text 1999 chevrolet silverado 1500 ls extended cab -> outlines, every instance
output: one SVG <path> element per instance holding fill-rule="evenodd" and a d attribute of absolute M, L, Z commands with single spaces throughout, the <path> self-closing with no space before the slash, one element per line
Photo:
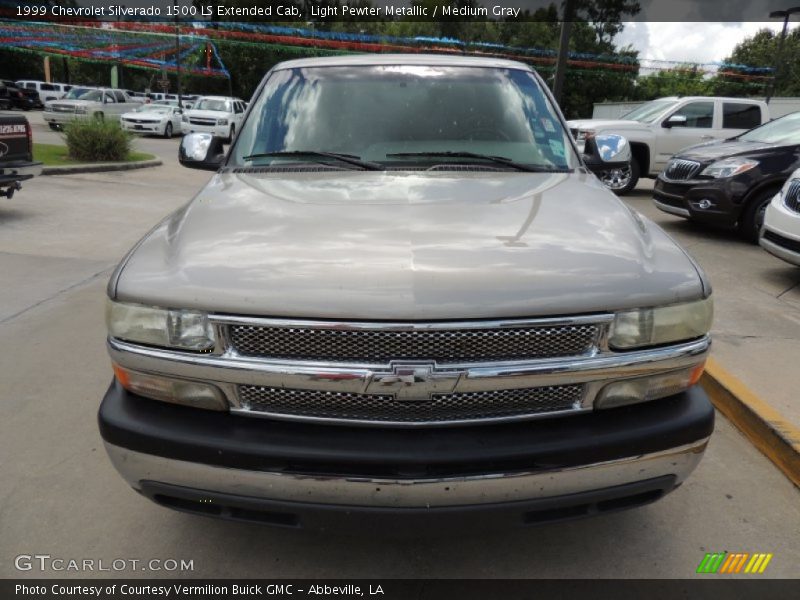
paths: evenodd
<path fill-rule="evenodd" d="M 165 506 L 194 513 L 284 526 L 351 529 L 369 523 L 399 528 L 466 523 L 469 527 L 532 523 L 612 511 L 653 501 L 678 486 L 698 464 L 713 428 L 713 408 L 696 385 L 710 346 L 711 289 L 699 267 L 658 227 L 626 207 L 589 172 L 540 76 L 523 64 L 486 58 L 378 55 L 295 60 L 278 65 L 264 77 L 228 154 L 211 134 L 188 134 L 179 155 L 184 165 L 218 171 L 195 199 L 154 228 L 122 261 L 108 284 L 108 344 L 115 376 L 98 413 L 101 432 L 113 464 L 134 489 Z M 624 138 L 598 139 L 593 160 L 624 155 Z"/>

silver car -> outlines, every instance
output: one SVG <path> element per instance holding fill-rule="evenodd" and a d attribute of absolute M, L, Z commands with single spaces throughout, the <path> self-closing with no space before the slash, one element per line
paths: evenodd
<path fill-rule="evenodd" d="M 217 171 L 195 199 L 155 227 L 122 261 L 108 283 L 108 347 L 115 375 L 99 411 L 100 429 L 112 463 L 133 488 L 163 506 L 198 514 L 281 526 L 352 530 L 385 526 L 394 529 L 520 525 L 591 515 L 649 503 L 678 487 L 699 463 L 713 428 L 714 411 L 697 383 L 710 348 L 711 287 L 694 260 L 655 224 L 628 208 L 591 173 L 630 160 L 630 149 L 620 136 L 596 136 L 581 156 L 544 81 L 527 65 L 497 59 L 422 55 L 374 55 L 305 59 L 278 64 L 265 76 L 230 149 L 210 133 L 187 134 L 179 151 L 183 165 Z"/>

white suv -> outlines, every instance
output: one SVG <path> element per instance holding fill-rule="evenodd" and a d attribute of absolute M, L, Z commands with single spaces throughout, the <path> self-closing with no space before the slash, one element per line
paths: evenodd
<path fill-rule="evenodd" d="M 65 96 L 72 86 L 67 84 L 51 83 L 34 80 L 21 80 L 16 82 L 18 87 L 37 91 L 42 104 L 48 101 L 60 99 Z"/>
<path fill-rule="evenodd" d="M 181 125 L 182 133 L 186 134 L 198 132 L 211 133 L 215 136 L 231 141 L 242 122 L 246 107 L 246 103 L 239 98 L 216 96 L 205 96 L 200 98 L 194 103 L 193 108 L 184 112 Z"/>

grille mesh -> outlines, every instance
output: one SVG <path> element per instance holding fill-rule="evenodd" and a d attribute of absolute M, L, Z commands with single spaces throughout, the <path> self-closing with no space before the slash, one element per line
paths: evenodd
<path fill-rule="evenodd" d="M 800 180 L 793 180 L 790 184 L 787 190 L 784 200 L 786 207 L 795 212 L 800 213 Z"/>
<path fill-rule="evenodd" d="M 390 395 L 380 395 L 292 389 L 285 389 L 244 385 L 239 387 L 240 400 L 243 408 L 249 411 L 284 415 L 350 420 L 404 423 L 429 423 L 479 420 L 508 417 L 517 417 L 577 409 L 583 395 L 583 385 L 568 385 L 475 392 L 433 394 L 429 400 L 417 401 L 399 401 Z"/>
<path fill-rule="evenodd" d="M 337 361 L 355 361 L 362 363 L 384 362 L 394 360 L 415 359 L 447 362 L 493 360 L 507 360 L 585 355 L 595 347 L 600 332 L 597 324 L 580 324 L 557 326 L 472 329 L 391 331 L 375 329 L 342 330 L 307 327 L 279 327 L 236 325 L 230 326 L 230 336 L 233 345 L 241 355 L 291 359 Z"/>
<path fill-rule="evenodd" d="M 699 169 L 701 165 L 695 161 L 679 159 L 673 159 L 668 165 L 665 174 L 667 178 L 674 181 L 690 179 Z"/>

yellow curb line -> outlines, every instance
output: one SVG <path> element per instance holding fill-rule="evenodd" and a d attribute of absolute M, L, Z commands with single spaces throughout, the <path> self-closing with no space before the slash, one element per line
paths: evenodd
<path fill-rule="evenodd" d="M 768 458 L 797 486 L 800 487 L 800 429 L 790 423 L 777 411 L 753 393 L 737 378 L 722 367 L 713 358 L 709 358 L 700 383 L 707 393 L 715 407 L 725 416 Z"/>

